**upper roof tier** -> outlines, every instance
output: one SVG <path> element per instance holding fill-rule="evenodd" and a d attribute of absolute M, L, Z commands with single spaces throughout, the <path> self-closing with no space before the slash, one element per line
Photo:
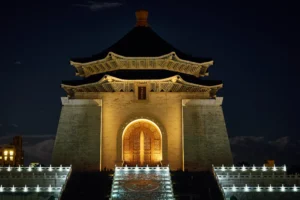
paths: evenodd
<path fill-rule="evenodd" d="M 156 66 L 156 69 L 170 70 L 193 75 L 197 77 L 208 75 L 206 71 L 209 66 L 213 64 L 213 60 L 210 58 L 204 58 L 194 57 L 183 52 L 175 48 L 163 39 L 150 28 L 147 22 L 148 11 L 142 10 L 136 11 L 137 21 L 136 26 L 122 38 L 114 44 L 101 52 L 90 57 L 80 58 L 71 58 L 71 65 L 75 66 L 77 70 L 77 75 L 85 77 L 100 73 L 122 69 L 126 69 L 126 66 L 120 66 L 118 62 L 116 65 L 109 63 L 110 67 L 106 68 L 106 63 L 118 58 L 121 58 L 127 62 L 135 59 L 158 60 L 167 55 L 171 55 L 177 58 L 172 58 L 169 56 L 168 58 L 174 61 L 173 64 L 186 64 L 181 68 L 194 68 L 186 73 L 184 70 L 173 70 L 172 67 L 167 68 L 163 66 Z M 141 65 L 128 69 L 149 69 L 149 68 Z M 97 65 L 101 62 L 104 65 Z M 198 70 L 194 70 L 197 65 Z M 180 69 L 180 66 L 176 67 Z"/>

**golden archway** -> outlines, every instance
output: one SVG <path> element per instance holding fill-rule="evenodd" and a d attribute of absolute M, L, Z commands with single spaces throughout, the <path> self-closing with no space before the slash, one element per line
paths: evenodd
<path fill-rule="evenodd" d="M 123 146 L 122 144 L 123 150 L 123 163 L 129 166 L 134 166 L 136 165 L 143 166 L 147 165 L 152 166 L 159 164 L 162 160 L 162 139 L 161 132 L 157 125 L 150 120 L 142 119 L 138 119 L 128 124 L 123 133 Z"/>

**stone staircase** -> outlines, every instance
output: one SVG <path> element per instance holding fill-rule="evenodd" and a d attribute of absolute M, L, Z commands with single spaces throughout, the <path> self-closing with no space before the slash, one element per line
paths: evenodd
<path fill-rule="evenodd" d="M 136 200 L 140 199 L 147 200 L 157 200 L 161 199 L 168 200 L 173 200 L 174 198 L 171 179 L 170 175 L 170 171 L 169 167 L 126 167 L 116 167 L 112 185 L 111 194 L 111 200 L 119 199 L 126 200 Z"/>

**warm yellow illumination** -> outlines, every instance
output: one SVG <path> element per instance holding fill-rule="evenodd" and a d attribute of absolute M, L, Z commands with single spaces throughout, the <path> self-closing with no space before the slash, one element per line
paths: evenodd
<path fill-rule="evenodd" d="M 13 156 L 10 156 L 10 160 L 12 161 L 13 160 Z"/>
<path fill-rule="evenodd" d="M 160 128 L 153 122 L 147 119 L 137 119 L 132 121 L 124 128 L 122 136 L 122 157 L 123 161 L 129 164 L 142 166 L 146 164 L 152 164 L 157 163 L 162 160 L 162 134 Z M 134 149 L 132 141 L 136 141 L 136 146 L 137 150 L 134 154 L 133 147 Z M 152 146 L 156 148 L 154 152 L 154 148 L 148 148 Z M 127 144 L 125 151 L 125 144 Z M 145 156 L 151 154 L 151 156 Z M 126 159 L 125 157 L 126 154 Z"/>
<path fill-rule="evenodd" d="M 123 133 L 126 133 L 128 128 L 133 124 L 139 122 L 147 122 L 154 126 L 158 131 L 161 136 L 162 139 L 162 134 L 160 129 L 155 123 L 150 120 L 146 119 L 137 119 L 135 120 L 130 122 L 123 131 L 122 136 L 122 140 L 125 134 Z"/>
<path fill-rule="evenodd" d="M 140 162 L 143 167 L 144 164 L 144 135 L 143 131 L 141 131 L 140 136 Z"/>
<path fill-rule="evenodd" d="M 14 155 L 14 151 L 11 150 L 10 153 L 11 156 Z"/>
<path fill-rule="evenodd" d="M 2 159 L 2 156 L 0 156 L 0 159 Z"/>
<path fill-rule="evenodd" d="M 4 158 L 5 162 L 7 160 L 7 156 L 5 156 Z"/>
<path fill-rule="evenodd" d="M 8 155 L 8 151 L 6 149 L 4 152 L 4 155 Z"/>

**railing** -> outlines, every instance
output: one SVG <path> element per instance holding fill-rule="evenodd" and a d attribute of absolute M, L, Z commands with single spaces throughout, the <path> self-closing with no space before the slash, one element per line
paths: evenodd
<path fill-rule="evenodd" d="M 70 167 L 69 171 L 65 180 L 64 184 L 62 186 L 61 191 L 59 195 L 59 200 L 60 200 L 62 194 L 65 189 L 67 183 L 71 175 L 72 171 L 72 167 Z M 60 167 L 61 169 L 61 166 Z"/>
<path fill-rule="evenodd" d="M 22 192 L 26 193 L 33 192 L 49 192 L 60 193 L 62 188 L 63 187 L 52 187 L 51 185 L 48 187 L 39 187 L 37 184 L 37 187 L 27 187 L 26 185 L 23 187 L 13 187 L 15 186 L 9 187 L 4 187 L 0 186 L 0 193 L 13 193 Z"/>
<path fill-rule="evenodd" d="M 47 174 L 41 175 L 37 175 L 33 173 L 32 175 L 23 175 L 23 173 L 19 174 L 21 175 L 16 176 L 12 176 L 11 174 L 5 176 L 1 176 L 0 174 L 0 179 L 65 179 L 68 177 L 65 175 L 56 175 L 58 174 L 52 175 L 45 175 Z"/>
<path fill-rule="evenodd" d="M 257 186 L 250 186 L 246 185 L 243 187 L 237 187 L 234 185 L 231 187 L 222 187 L 225 193 L 226 192 L 300 192 L 300 187 L 295 186 L 295 185 L 292 187 L 286 187 L 282 185 L 281 187 L 274 187 L 270 185 L 269 187 L 260 187 L 259 185 Z"/>
<path fill-rule="evenodd" d="M 295 180 L 300 178 L 298 174 L 292 175 L 286 175 L 286 166 L 280 167 L 268 167 L 264 166 L 260 167 L 244 167 L 246 166 L 238 167 L 233 166 L 229 167 L 225 167 L 223 164 L 222 167 L 212 167 L 213 173 L 216 180 L 218 184 L 221 189 L 224 199 L 228 192 L 300 192 L 300 187 L 296 186 L 297 185 L 291 186 L 284 186 L 278 187 L 278 185 L 274 186 L 270 185 L 269 187 L 263 185 L 263 186 L 258 185 L 253 187 L 253 185 L 249 186 L 246 183 L 243 187 L 233 185 L 231 186 L 225 183 L 227 182 L 234 181 L 243 181 L 246 179 L 249 183 L 251 179 L 258 180 L 271 180 L 269 179 L 276 180 L 284 180 L 287 184 L 289 180 Z M 283 175 L 276 175 L 275 172 L 283 172 Z M 272 174 L 266 174 L 263 172 L 272 172 Z M 250 170 L 250 174 L 244 174 L 249 172 Z M 258 172 L 261 174 L 256 174 Z M 254 175 L 252 174 L 254 171 Z"/>
<path fill-rule="evenodd" d="M 219 183 L 219 179 L 215 171 L 215 168 L 213 164 L 212 166 L 212 171 L 216 181 L 217 181 L 218 186 L 220 191 L 221 191 L 223 198 L 224 200 L 225 198 L 225 192 L 221 186 L 220 181 Z"/>
<path fill-rule="evenodd" d="M 169 167 L 158 167 L 160 166 L 154 167 L 147 167 L 149 166 L 143 167 L 137 167 L 139 166 L 134 167 L 130 167 L 124 166 L 126 167 L 115 167 L 115 170 L 116 172 L 120 170 L 129 171 L 137 171 L 135 172 L 144 171 L 160 171 L 162 170 L 169 171 Z"/>
<path fill-rule="evenodd" d="M 278 167 L 275 166 L 275 165 L 272 167 L 267 167 L 264 165 L 261 167 L 257 167 L 254 165 L 251 167 L 241 166 L 243 167 L 237 167 L 233 165 L 231 166 L 226 166 L 222 165 L 221 167 L 215 167 L 213 166 L 214 171 L 219 172 L 219 171 L 223 172 L 228 171 L 234 172 L 239 171 L 243 172 L 250 171 L 254 171 L 271 172 L 269 171 L 278 172 L 286 172 L 286 165 Z"/>
<path fill-rule="evenodd" d="M 276 174 L 268 175 L 263 175 L 262 173 L 259 175 L 251 175 L 253 174 L 246 175 L 242 175 L 239 173 L 235 175 L 229 175 L 228 173 L 225 175 L 215 175 L 219 178 L 217 179 L 299 179 L 300 177 L 298 174 L 292 175 L 285 175 L 287 174 L 281 175 L 274 175 Z"/>
<path fill-rule="evenodd" d="M 58 171 L 56 172 L 70 171 L 71 169 L 71 167 L 61 167 L 63 166 L 56 167 L 52 167 L 51 165 L 48 167 L 40 167 L 42 166 L 36 167 L 30 167 L 32 166 L 26 167 L 9 167 L 11 166 L 5 167 L 0 167 L 0 173 L 3 172 L 41 172 L 45 171 L 49 172 L 53 172 Z"/>
<path fill-rule="evenodd" d="M 42 166 L 34 167 L 9 167 L 11 166 L 5 167 L 0 167 L 0 179 L 4 180 L 31 179 L 33 180 L 36 179 L 42 180 L 57 179 L 63 180 L 63 184 L 59 187 L 55 186 L 53 187 L 51 184 L 47 187 L 41 187 L 38 185 L 35 187 L 30 186 L 30 187 L 25 186 L 23 187 L 16 187 L 13 185 L 9 187 L 0 185 L 0 193 L 30 193 L 35 192 L 40 193 L 44 192 L 49 193 L 57 193 L 59 200 L 62 193 L 71 174 L 72 170 L 71 166 L 69 167 L 61 167 L 63 166 L 56 167 L 52 167 L 51 165 L 48 167 L 40 167 Z M 50 174 L 54 172 L 56 174 Z M 63 173 L 65 175 L 60 175 Z"/>

